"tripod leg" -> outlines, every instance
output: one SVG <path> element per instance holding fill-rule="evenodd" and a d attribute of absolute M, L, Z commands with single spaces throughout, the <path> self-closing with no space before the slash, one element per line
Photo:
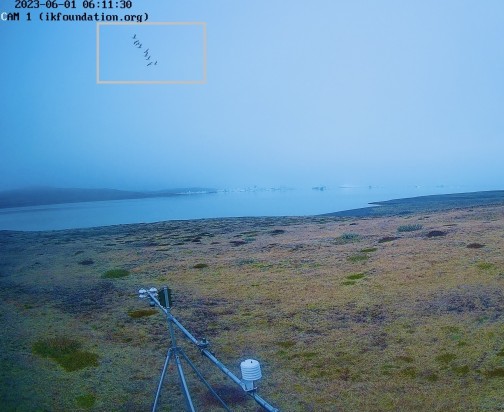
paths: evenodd
<path fill-rule="evenodd" d="M 225 403 L 220 397 L 214 390 L 208 382 L 199 371 L 191 361 L 182 349 L 179 349 L 179 351 L 198 377 L 205 385 L 212 394 L 221 404 L 226 411 L 231 412 L 231 411 Z"/>
<path fill-rule="evenodd" d="M 173 353 L 171 347 L 168 351 L 163 368 L 160 378 L 160 379 L 153 406 L 152 411 L 152 412 L 156 411 L 159 398 L 162 386 L 165 376 L 168 365 L 171 357 Z"/>
<path fill-rule="evenodd" d="M 184 374 L 178 353 L 181 349 L 177 348 L 175 350 L 175 359 L 179 375 L 182 390 L 185 398 L 188 409 L 191 412 L 195 412 L 195 411 L 189 391 L 185 378 Z"/>

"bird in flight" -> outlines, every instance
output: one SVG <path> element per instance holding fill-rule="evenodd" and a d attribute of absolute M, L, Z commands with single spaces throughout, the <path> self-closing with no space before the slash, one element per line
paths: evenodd
<path fill-rule="evenodd" d="M 143 45 L 140 42 L 137 38 L 136 32 L 131 39 L 134 39 L 133 45 L 141 49 Z M 152 57 L 149 53 L 149 48 L 143 51 L 146 62 L 147 61 L 151 60 L 151 56 Z M 145 66 L 156 65 L 159 63 L 156 60 L 154 63 L 151 61 Z"/>

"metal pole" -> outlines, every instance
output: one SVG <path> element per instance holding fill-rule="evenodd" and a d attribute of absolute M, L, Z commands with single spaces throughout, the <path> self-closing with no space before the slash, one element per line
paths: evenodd
<path fill-rule="evenodd" d="M 189 411 L 194 412 L 195 411 L 190 394 L 185 378 L 179 356 L 179 349 L 176 344 L 176 339 L 172 324 L 170 319 L 171 315 L 168 310 L 167 318 L 169 331 L 172 343 L 172 349 L 175 355 L 175 359 L 180 381 L 182 391 L 186 400 L 186 403 Z"/>
<path fill-rule="evenodd" d="M 168 321 L 171 337 L 172 335 L 172 342 L 175 342 L 174 332 L 171 323 L 178 327 L 181 332 L 194 344 L 199 348 L 202 354 L 203 354 L 213 363 L 227 376 L 238 385 L 261 406 L 269 412 L 279 412 L 279 410 L 271 405 L 254 391 L 247 391 L 244 383 L 213 355 L 209 350 L 202 346 L 202 342 L 198 340 L 188 331 L 183 326 L 171 313 L 169 309 L 164 308 L 156 297 L 151 292 L 146 291 L 152 301 L 166 314 Z M 180 372 L 182 372 L 181 381 L 183 381 L 183 385 L 186 385 L 183 376 L 183 372 L 180 367 Z M 191 400 L 187 389 L 187 394 L 189 401 Z M 178 359 L 177 353 L 175 356 L 176 360 Z M 175 347 L 175 351 L 179 349 Z"/>
<path fill-rule="evenodd" d="M 200 342 L 188 331 L 183 326 L 171 313 L 168 313 L 168 315 L 171 320 L 191 342 L 198 346 Z"/>
<path fill-rule="evenodd" d="M 255 392 L 247 392 L 249 396 L 250 396 L 261 406 L 265 409 L 270 412 L 279 412 L 279 409 L 276 408 L 271 405 L 261 397 Z"/>
<path fill-rule="evenodd" d="M 225 374 L 234 382 L 238 385 L 245 391 L 245 386 L 243 382 L 234 374 L 211 353 L 208 349 L 200 347 L 201 352 Z M 255 392 L 246 391 L 246 393 L 250 396 L 260 405 L 265 409 L 270 412 L 278 412 L 279 410 L 271 405 L 265 400 L 261 397 Z M 173 322 L 184 334 L 190 340 L 199 347 L 199 342 L 191 333 L 186 330 L 174 316 L 169 313 L 168 316 Z"/>
<path fill-rule="evenodd" d="M 206 349 L 202 349 L 201 352 L 213 363 L 225 374 L 232 380 L 237 384 L 245 391 L 245 387 L 241 380 L 235 375 L 225 366 L 208 350 Z"/>
<path fill-rule="evenodd" d="M 181 348 L 179 351 L 187 362 L 191 367 L 196 374 L 205 385 L 207 388 L 212 394 L 221 404 L 226 411 L 231 412 L 231 410 L 230 410 L 222 399 L 214 390 L 208 382 L 190 360 L 183 350 Z"/>
<path fill-rule="evenodd" d="M 175 353 L 175 359 L 176 363 L 182 390 L 185 398 L 188 409 L 191 412 L 195 412 L 195 411 L 189 391 L 185 378 L 178 352 L 178 349 Z"/>
<path fill-rule="evenodd" d="M 152 410 L 152 412 L 156 412 L 158 402 L 162 386 L 165 376 L 168 364 L 173 353 L 171 347 L 168 351 L 163 368 L 159 383 L 154 402 Z"/>

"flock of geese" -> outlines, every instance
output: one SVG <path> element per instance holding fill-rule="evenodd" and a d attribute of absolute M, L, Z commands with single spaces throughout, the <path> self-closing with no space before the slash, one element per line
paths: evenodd
<path fill-rule="evenodd" d="M 155 61 L 151 60 L 151 56 L 149 53 L 149 48 L 148 48 L 142 53 L 144 53 L 144 57 L 146 61 L 148 61 L 149 62 L 145 65 L 148 66 L 154 66 L 158 64 L 157 60 Z M 137 38 L 136 34 L 133 34 L 135 35 L 131 38 L 134 40 L 133 45 L 136 47 L 140 49 L 142 49 L 142 44 Z"/>

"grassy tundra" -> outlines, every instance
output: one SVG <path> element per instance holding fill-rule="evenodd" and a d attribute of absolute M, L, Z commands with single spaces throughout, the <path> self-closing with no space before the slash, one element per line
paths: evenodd
<path fill-rule="evenodd" d="M 174 315 L 197 337 L 207 337 L 216 356 L 239 376 L 239 361 L 252 356 L 262 362 L 263 378 L 259 385 L 261 395 L 283 411 L 495 411 L 504 409 L 504 206 L 491 205 L 426 212 L 422 211 L 369 217 L 246 218 L 188 221 L 38 233 L 0 232 L 0 410 L 5 411 L 105 411 L 109 410 L 132 411 L 149 410 L 169 342 L 164 317 L 135 296 L 140 287 L 169 285 L 174 291 Z M 234 385 L 180 339 L 180 343 L 235 411 L 258 411 L 257 406 L 234 389 Z M 170 370 L 162 393 L 161 410 L 183 410 L 174 370 Z M 221 410 L 185 367 L 196 407 L 205 411 Z"/>

